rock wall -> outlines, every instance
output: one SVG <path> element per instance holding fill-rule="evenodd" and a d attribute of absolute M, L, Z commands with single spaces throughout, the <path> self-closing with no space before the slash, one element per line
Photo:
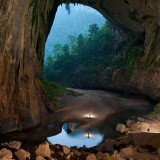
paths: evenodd
<path fill-rule="evenodd" d="M 0 128 L 0 133 L 12 131 L 33 126 L 39 123 L 44 116 L 47 110 L 45 104 L 44 98 L 40 84 L 41 73 L 44 53 L 43 51 L 46 38 L 49 32 L 49 28 L 51 25 L 55 15 L 58 4 L 56 4 L 54 0 L 46 0 L 40 1 L 36 0 L 30 1 L 25 1 L 17 0 L 13 1 L 7 0 L 0 0 L 0 64 Z"/>
<path fill-rule="evenodd" d="M 0 69 L 0 133 L 3 133 L 27 128 L 38 124 L 44 116 L 47 111 L 47 104 L 44 97 L 40 83 L 44 52 L 45 42 L 50 30 L 58 5 L 65 2 L 80 3 L 90 6 L 96 9 L 100 12 L 107 18 L 115 24 L 119 26 L 122 30 L 127 31 L 134 32 L 134 34 L 145 32 L 145 55 L 143 59 L 143 63 L 150 60 L 159 61 L 159 42 L 160 38 L 159 21 L 159 10 L 160 6 L 159 0 L 140 0 L 113 0 L 115 1 L 107 0 L 40 0 L 34 0 L 28 1 L 16 0 L 12 1 L 8 0 L 0 0 Z M 150 74 L 151 78 L 156 77 L 150 85 L 149 90 L 146 86 L 149 80 L 146 78 L 141 90 L 142 94 L 148 92 L 149 96 L 151 91 L 158 94 L 154 96 L 158 98 L 160 97 L 159 93 L 153 91 L 160 87 L 159 86 L 159 68 L 157 68 L 156 76 L 152 76 L 149 72 L 145 72 L 146 77 Z M 137 83 L 132 83 L 133 90 L 137 90 L 140 86 Z M 124 81 L 123 85 L 129 86 L 130 81 Z M 137 71 L 142 76 L 141 71 Z M 134 78 L 138 81 L 137 76 Z M 117 87 L 119 83 L 118 84 L 112 87 Z M 115 82 L 113 78 L 111 82 Z M 152 86 L 153 83 L 157 85 Z M 116 80 L 118 80 L 117 76 Z"/>

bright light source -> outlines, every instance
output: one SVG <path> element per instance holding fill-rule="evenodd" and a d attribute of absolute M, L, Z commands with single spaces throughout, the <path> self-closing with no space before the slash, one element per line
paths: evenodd
<path fill-rule="evenodd" d="M 94 115 L 90 113 L 86 114 L 85 113 L 84 117 L 89 118 L 95 118 L 95 115 Z"/>
<path fill-rule="evenodd" d="M 89 133 L 84 133 L 83 136 L 89 138 L 91 138 L 95 136 L 93 134 L 88 132 Z"/>

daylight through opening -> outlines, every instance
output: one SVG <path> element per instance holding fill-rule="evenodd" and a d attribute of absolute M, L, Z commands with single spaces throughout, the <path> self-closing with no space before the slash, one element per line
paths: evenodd
<path fill-rule="evenodd" d="M 82 5 L 76 5 L 70 4 L 69 7 L 64 4 L 61 6 L 59 6 L 53 25 L 47 40 L 45 49 L 44 68 L 43 72 L 44 80 L 51 81 L 58 83 L 66 87 L 91 88 L 94 86 L 94 88 L 98 88 L 99 84 L 99 80 L 98 77 L 99 71 L 111 65 L 111 59 L 113 55 L 113 37 L 110 24 L 99 12 L 89 7 Z"/>

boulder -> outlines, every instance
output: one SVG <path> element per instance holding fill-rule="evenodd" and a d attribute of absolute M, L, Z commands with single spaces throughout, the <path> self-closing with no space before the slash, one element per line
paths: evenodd
<path fill-rule="evenodd" d="M 59 155 L 63 157 L 64 155 L 64 153 L 62 152 L 58 152 Z"/>
<path fill-rule="evenodd" d="M 38 157 L 37 155 L 36 160 L 45 160 L 43 157 L 39 156 Z"/>
<path fill-rule="evenodd" d="M 74 123 L 70 122 L 68 124 L 68 130 L 72 132 L 76 129 L 75 128 Z"/>
<path fill-rule="evenodd" d="M 129 146 L 125 148 L 122 148 L 120 151 L 120 155 L 124 156 L 122 157 L 128 156 L 126 157 L 131 157 L 135 154 L 133 153 L 136 153 L 136 148 L 131 147 L 133 146 Z"/>
<path fill-rule="evenodd" d="M 0 150 L 0 159 L 12 159 L 13 156 L 11 151 L 5 148 L 4 148 Z"/>
<path fill-rule="evenodd" d="M 56 153 L 52 150 L 49 151 L 51 151 L 51 155 L 55 154 Z"/>
<path fill-rule="evenodd" d="M 103 154 L 100 152 L 98 152 L 96 156 L 97 158 L 97 160 L 114 160 L 108 153 L 104 154 Z"/>
<path fill-rule="evenodd" d="M 45 144 L 40 144 L 36 150 L 35 152 L 37 156 L 47 157 L 50 158 L 51 156 L 51 151 L 49 145 L 49 143 L 47 142 L 43 143 Z"/>
<path fill-rule="evenodd" d="M 89 154 L 86 158 L 86 160 L 97 160 L 97 159 L 95 155 L 96 154 Z"/>
<path fill-rule="evenodd" d="M 56 145 L 56 147 L 59 151 L 60 149 L 60 145 Z"/>
<path fill-rule="evenodd" d="M 25 159 L 30 160 L 30 153 L 27 151 L 23 149 L 21 149 L 19 150 L 14 153 L 19 160 L 27 160 Z"/>
<path fill-rule="evenodd" d="M 131 127 L 134 122 L 133 120 L 127 120 L 126 125 L 127 127 Z"/>
<path fill-rule="evenodd" d="M 73 154 L 79 156 L 81 156 L 81 152 L 77 151 L 79 150 L 73 149 L 72 150 Z"/>
<path fill-rule="evenodd" d="M 146 121 L 142 118 L 140 117 L 136 118 L 139 120 L 137 121 Z"/>
<path fill-rule="evenodd" d="M 18 141 L 13 141 L 8 143 L 8 147 L 19 150 L 21 146 L 22 143 Z"/>
<path fill-rule="evenodd" d="M 123 133 L 127 131 L 127 130 L 124 124 L 117 124 L 116 129 L 117 132 Z"/>
<path fill-rule="evenodd" d="M 63 153 L 65 154 L 69 154 L 71 150 L 71 149 L 66 146 L 62 146 Z"/>
<path fill-rule="evenodd" d="M 5 158 L 0 158 L 0 160 L 14 160 L 16 159 L 11 159 L 7 158 L 3 157 Z"/>
<path fill-rule="evenodd" d="M 125 159 L 121 157 L 121 156 L 116 149 L 111 157 L 115 160 L 125 160 Z"/>
<path fill-rule="evenodd" d="M 72 155 L 70 154 L 69 153 L 66 157 L 67 160 L 69 160 L 70 159 Z"/>

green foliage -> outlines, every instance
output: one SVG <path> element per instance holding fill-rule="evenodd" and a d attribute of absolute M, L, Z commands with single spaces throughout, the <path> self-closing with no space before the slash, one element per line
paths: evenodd
<path fill-rule="evenodd" d="M 64 93 L 65 91 L 66 93 L 67 89 L 53 82 L 41 81 L 41 85 L 43 89 L 45 95 L 48 99 L 49 100 L 57 105 L 59 104 L 58 97 L 62 96 Z"/>
<path fill-rule="evenodd" d="M 127 72 L 131 73 L 133 70 L 133 69 L 137 67 L 139 63 L 139 61 L 142 55 L 143 54 L 139 52 L 139 49 L 143 47 L 141 46 L 132 46 L 129 50 L 129 51 L 126 57 L 126 63 L 124 64 L 124 68 L 125 68 Z"/>
<path fill-rule="evenodd" d="M 65 56 L 69 55 L 69 48 L 68 44 L 65 44 L 63 48 L 63 53 Z"/>
<path fill-rule="evenodd" d="M 151 115 L 160 115 L 160 104 L 158 104 L 154 106 L 154 110 L 149 114 Z"/>
<path fill-rule="evenodd" d="M 98 25 L 97 24 L 93 24 L 89 26 L 89 31 L 88 29 L 89 35 L 91 37 L 97 34 L 97 33 L 99 29 Z"/>
<path fill-rule="evenodd" d="M 99 25 L 97 26 L 102 26 L 105 20 L 103 16 L 101 14 L 94 10 L 89 7 L 81 5 L 76 5 L 76 7 L 75 8 L 74 4 L 70 4 L 71 14 L 69 15 L 66 11 L 65 4 L 62 4 L 62 8 L 60 5 L 58 8 L 54 22 L 54 23 L 50 32 L 49 37 L 47 40 L 46 44 L 45 53 L 45 58 L 52 54 L 53 53 L 54 45 L 58 43 L 62 45 L 69 43 L 68 40 L 68 35 L 76 35 L 76 37 L 80 34 L 84 34 L 88 32 L 89 25 L 94 23 L 95 22 Z M 52 20 L 52 18 L 48 19 L 51 20 Z M 75 51 L 74 54 L 76 53 Z"/>
<path fill-rule="evenodd" d="M 86 79 L 90 79 L 90 81 L 93 81 L 97 76 L 98 70 L 102 70 L 106 67 L 112 65 L 113 53 L 113 48 L 112 33 L 108 22 L 106 21 L 104 25 L 99 29 L 96 23 L 89 26 L 89 33 L 84 35 L 82 34 L 75 36 L 70 35 L 68 36 L 69 40 L 69 43 L 64 45 L 65 46 L 60 46 L 59 44 L 55 45 L 54 52 L 52 56 L 48 57 L 44 64 L 44 69 L 43 71 L 44 79 L 48 81 L 54 81 L 66 86 L 70 86 L 73 82 L 84 81 L 84 83 Z"/>

